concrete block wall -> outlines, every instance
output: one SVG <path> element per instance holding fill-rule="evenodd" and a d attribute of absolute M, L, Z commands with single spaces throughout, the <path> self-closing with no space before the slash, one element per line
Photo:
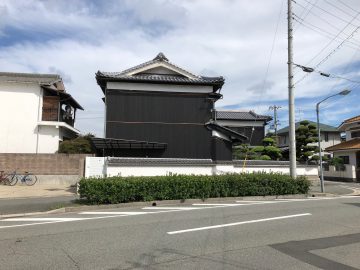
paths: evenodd
<path fill-rule="evenodd" d="M 36 175 L 59 175 L 57 176 L 66 175 L 75 175 L 80 177 L 84 176 L 85 160 L 86 156 L 93 156 L 88 154 L 9 154 L 0 154 L 0 171 L 11 172 L 15 170 L 20 174 L 26 171 L 30 172 Z"/>

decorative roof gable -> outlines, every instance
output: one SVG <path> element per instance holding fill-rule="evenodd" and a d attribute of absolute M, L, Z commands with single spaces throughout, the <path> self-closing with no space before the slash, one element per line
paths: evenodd
<path fill-rule="evenodd" d="M 96 78 L 98 83 L 104 92 L 106 86 L 106 82 L 111 81 L 135 82 L 150 83 L 182 84 L 203 85 L 213 86 L 214 92 L 221 88 L 224 83 L 224 77 L 210 77 L 198 76 L 170 62 L 164 54 L 160 52 L 154 59 L 131 68 L 125 70 L 121 72 L 104 72 L 98 71 L 96 74 Z"/>

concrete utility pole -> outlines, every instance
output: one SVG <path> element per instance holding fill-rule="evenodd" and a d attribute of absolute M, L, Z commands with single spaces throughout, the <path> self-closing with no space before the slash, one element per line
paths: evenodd
<path fill-rule="evenodd" d="M 283 107 L 279 106 L 273 105 L 275 106 L 271 106 L 270 105 L 269 110 L 273 110 L 274 112 L 274 130 L 275 136 L 277 139 L 277 131 L 278 123 L 279 123 L 277 119 L 277 110 Z"/>
<path fill-rule="evenodd" d="M 288 0 L 288 58 L 288 99 L 289 111 L 289 147 L 290 169 L 290 176 L 295 179 L 296 175 L 296 151 L 295 130 L 295 125 L 294 116 L 295 112 L 294 97 L 293 71 L 293 37 L 292 14 L 292 0 Z"/>

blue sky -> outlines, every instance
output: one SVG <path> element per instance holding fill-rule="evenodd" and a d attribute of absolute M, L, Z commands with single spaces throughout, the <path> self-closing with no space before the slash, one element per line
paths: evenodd
<path fill-rule="evenodd" d="M 83 133 L 90 132 L 103 136 L 103 112 L 102 93 L 95 80 L 95 71 L 120 71 L 149 60 L 161 51 L 174 63 L 196 74 L 212 76 L 223 75 L 227 81 L 222 90 L 224 98 L 216 104 L 218 108 L 253 110 L 262 114 L 272 114 L 268 109 L 271 105 L 280 105 L 279 116 L 282 128 L 287 125 L 288 112 L 287 99 L 287 45 L 286 0 L 237 1 L 233 0 L 178 0 L 122 0 L 94 1 L 76 0 L 43 1 L 1 0 L 0 5 L 0 71 L 21 72 L 58 73 L 63 77 L 67 89 L 84 107 L 86 111 L 78 113 L 77 126 Z M 360 94 L 360 40 L 360 29 L 356 30 L 360 23 L 360 0 L 342 0 L 335 3 L 325 0 L 297 0 L 294 4 L 294 28 L 294 63 L 314 67 L 318 70 L 349 79 L 356 82 L 335 78 L 326 78 L 314 72 L 297 84 L 295 89 L 296 105 L 296 120 L 310 119 L 315 120 L 315 104 L 327 96 L 347 88 L 353 91 L 346 97 L 336 97 L 323 104 L 321 111 L 321 122 L 337 126 L 345 119 L 360 114 L 359 98 Z M 304 74 L 299 68 L 295 68 L 295 81 L 301 79 Z"/>

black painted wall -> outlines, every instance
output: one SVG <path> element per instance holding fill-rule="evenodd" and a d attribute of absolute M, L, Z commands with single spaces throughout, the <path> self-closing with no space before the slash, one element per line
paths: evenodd
<path fill-rule="evenodd" d="M 244 143 L 249 144 L 252 146 L 256 146 L 263 145 L 262 142 L 263 138 L 264 140 L 265 132 L 265 128 L 263 127 L 254 127 L 254 131 L 252 137 L 251 136 L 252 131 L 252 127 L 228 127 L 228 128 L 233 130 L 248 137 L 249 138 L 248 140 L 243 142 Z M 250 143 L 250 139 L 251 137 L 251 141 Z"/>
<path fill-rule="evenodd" d="M 208 99 L 207 94 L 177 93 L 151 92 L 111 90 L 106 90 L 106 138 L 113 138 L 168 143 L 167 150 L 153 152 L 149 151 L 141 153 L 141 151 L 137 153 L 122 150 L 120 154 L 116 153 L 115 155 L 122 156 L 147 156 L 173 158 L 212 158 L 212 139 L 211 132 L 203 125 L 211 119 L 212 100 Z"/>
<path fill-rule="evenodd" d="M 212 140 L 212 159 L 216 161 L 227 160 L 232 160 L 232 143 L 228 141 L 218 138 L 214 137 Z"/>

